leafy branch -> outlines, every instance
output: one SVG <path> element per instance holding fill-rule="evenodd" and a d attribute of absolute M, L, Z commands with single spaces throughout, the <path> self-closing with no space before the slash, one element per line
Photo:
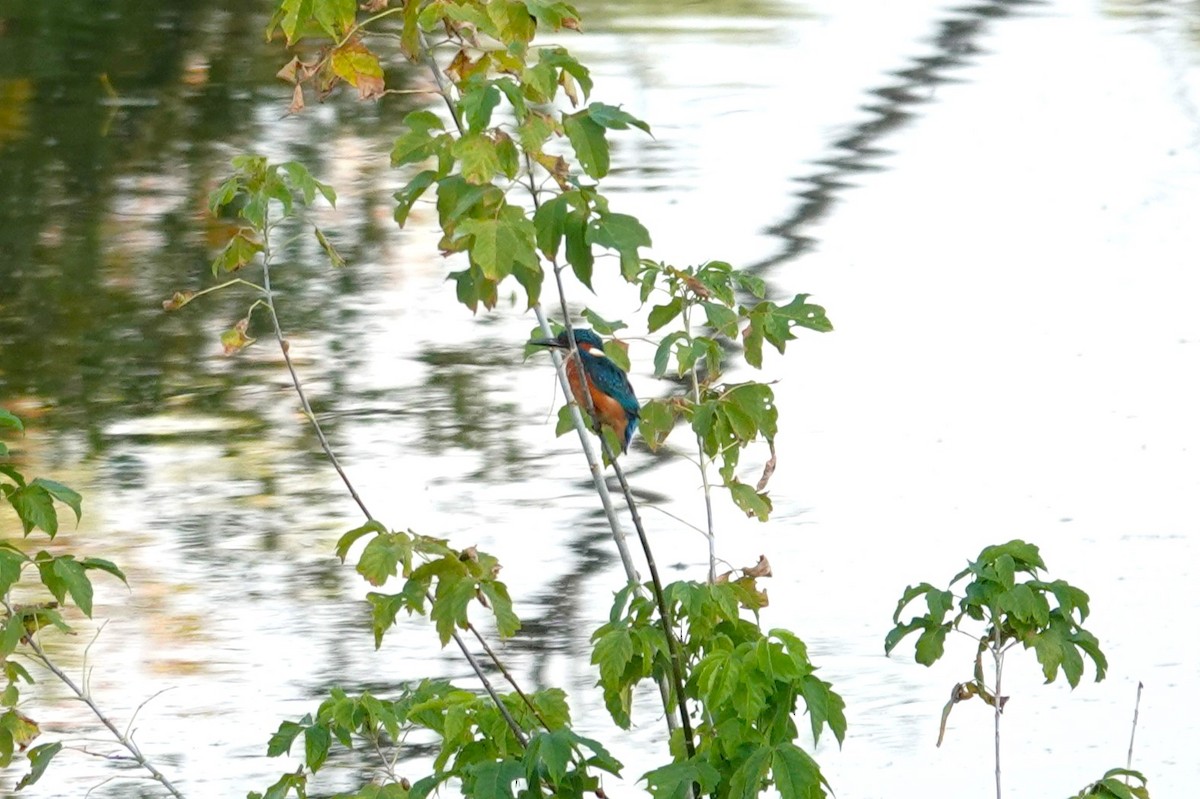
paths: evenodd
<path fill-rule="evenodd" d="M 885 638 L 885 652 L 889 655 L 904 638 L 916 632 L 915 655 L 917 662 L 929 667 L 943 656 L 948 632 L 960 630 L 964 623 L 975 622 L 983 627 L 970 634 L 977 642 L 972 679 L 955 685 L 942 715 L 938 744 L 942 741 L 949 715 L 955 704 L 977 697 L 993 708 L 995 782 L 997 799 L 1001 796 L 1001 714 L 1009 698 L 1001 693 L 1005 655 L 1015 645 L 1034 650 L 1048 684 L 1057 679 L 1060 669 L 1073 690 L 1083 675 L 1085 655 L 1094 662 L 1097 682 L 1104 678 L 1109 665 L 1094 635 L 1081 626 L 1089 614 L 1089 597 L 1085 592 L 1060 579 L 1049 582 L 1039 576 L 1046 568 L 1037 546 L 1017 539 L 1004 544 L 987 547 L 941 590 L 926 582 L 907 587 L 897 604 L 893 617 L 895 625 Z M 927 611 L 904 622 L 900 618 L 908 605 L 923 596 Z M 985 680 L 983 655 L 991 655 L 993 679 L 990 686 Z M 961 595 L 953 593 L 954 586 L 965 579 Z"/>
<path fill-rule="evenodd" d="M 89 572 L 105 572 L 128 584 L 124 573 L 111 561 L 95 557 L 78 558 L 73 554 L 54 555 L 44 549 L 31 556 L 14 543 L 0 543 L 0 603 L 5 611 L 0 638 L 0 659 L 6 684 L 0 695 L 0 705 L 6 709 L 0 715 L 0 768 L 11 764 L 15 749 L 25 752 L 32 768 L 18 783 L 17 790 L 36 783 L 63 746 L 61 741 L 28 747 L 41 734 L 38 723 L 16 709 L 21 698 L 20 683 L 35 684 L 32 675 L 12 657 L 22 653 L 54 675 L 78 700 L 82 701 L 138 765 L 174 797 L 184 796 L 142 752 L 128 728 L 122 732 L 92 697 L 85 678 L 78 684 L 47 654 L 40 641 L 41 631 L 51 628 L 70 635 L 73 630 L 59 610 L 71 602 L 87 617 L 92 617 L 94 591 Z M 26 538 L 39 529 L 52 541 L 60 529 L 56 502 L 68 506 L 78 522 L 82 515 L 82 496 L 60 482 L 38 477 L 30 481 L 11 463 L 0 463 L 0 498 L 16 512 Z M 36 571 L 42 587 L 54 600 L 17 605 L 11 593 L 29 570 Z M 22 421 L 9 411 L 0 408 L 0 429 L 25 430 Z M 8 446 L 0 441 L 0 456 L 9 456 Z"/>

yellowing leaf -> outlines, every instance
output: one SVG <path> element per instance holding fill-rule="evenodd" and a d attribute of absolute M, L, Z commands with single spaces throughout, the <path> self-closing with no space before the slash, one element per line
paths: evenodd
<path fill-rule="evenodd" d="M 382 68 L 377 56 L 372 52 L 359 40 L 353 40 L 334 51 L 331 62 L 334 73 L 358 89 L 360 99 L 374 99 L 383 95 L 385 91 Z"/>
<path fill-rule="evenodd" d="M 256 340 L 249 337 L 246 332 L 249 324 L 249 318 L 244 318 L 236 323 L 234 327 L 222 334 L 220 338 L 224 354 L 228 356 L 244 349 Z"/>

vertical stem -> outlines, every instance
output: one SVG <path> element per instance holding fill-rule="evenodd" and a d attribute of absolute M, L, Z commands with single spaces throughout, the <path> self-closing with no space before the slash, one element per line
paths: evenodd
<path fill-rule="evenodd" d="M 994 633 L 992 650 L 995 666 L 995 680 L 993 697 L 994 715 L 994 748 L 996 799 L 1001 799 L 1001 736 L 1000 732 L 1002 705 L 1001 689 L 1002 685 L 1002 672 L 1004 653 L 1001 648 L 1000 639 L 999 623 L 993 614 Z"/>
<path fill-rule="evenodd" d="M 1143 688 L 1143 684 L 1139 681 L 1137 691 L 1129 747 L 1127 755 L 1127 770 L 1131 769 L 1132 760 L 1132 756 L 1140 706 L 1140 700 Z M 1128 784 L 1128 775 L 1126 778 L 1126 784 Z"/>
<path fill-rule="evenodd" d="M 710 585 L 716 583 L 716 564 L 715 531 L 711 487 L 707 473 L 707 468 L 710 462 L 705 453 L 702 438 L 697 433 L 696 437 L 698 452 L 698 466 L 702 479 L 707 520 L 707 533 L 709 556 L 708 581 Z M 685 335 L 689 345 L 693 342 L 690 320 L 691 305 L 685 302 L 682 313 L 685 330 Z M 694 402 L 698 407 L 700 403 L 700 387 L 696 368 L 694 363 L 691 372 L 691 378 Z M 711 363 L 708 368 L 714 368 Z"/>

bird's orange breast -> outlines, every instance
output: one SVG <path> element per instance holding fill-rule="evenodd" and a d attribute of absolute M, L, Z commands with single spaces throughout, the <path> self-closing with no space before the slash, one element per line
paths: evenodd
<path fill-rule="evenodd" d="M 596 415 L 601 423 L 612 428 L 622 442 L 624 440 L 628 419 L 625 411 L 618 401 L 603 392 L 593 383 L 589 381 L 588 388 Z M 588 404 L 583 393 L 584 389 L 576 359 L 568 354 L 566 365 L 569 383 L 575 399 L 582 409 L 587 410 Z"/>

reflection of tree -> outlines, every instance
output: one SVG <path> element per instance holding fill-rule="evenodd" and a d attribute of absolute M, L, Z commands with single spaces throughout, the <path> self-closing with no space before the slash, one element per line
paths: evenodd
<path fill-rule="evenodd" d="M 481 462 L 472 479 L 519 479 L 537 466 L 530 463 L 517 428 L 523 419 L 515 402 L 502 400 L 504 392 L 490 382 L 498 376 L 511 375 L 518 366 L 515 362 L 504 363 L 494 354 L 503 350 L 502 342 L 480 342 L 468 349 L 454 350 L 445 348 L 424 353 L 422 359 L 429 368 L 429 375 L 421 391 L 422 420 L 425 428 L 423 438 L 428 451 L 435 454 L 449 447 L 475 451 L 481 456 Z"/>
<path fill-rule="evenodd" d="M 878 159 L 890 152 L 880 144 L 888 135 L 905 125 L 916 113 L 916 107 L 929 99 L 931 88 L 954 80 L 952 72 L 970 62 L 982 52 L 978 41 L 987 31 L 993 20 L 1021 13 L 1026 6 L 1038 4 L 1039 0 L 987 0 L 977 5 L 949 10 L 938 22 L 933 38 L 934 54 L 914 58 L 908 66 L 892 73 L 897 80 L 869 91 L 875 100 L 862 108 L 870 115 L 832 141 L 832 154 L 817 163 L 820 169 L 802 179 L 807 188 L 799 193 L 798 202 L 786 218 L 773 224 L 767 231 L 783 240 L 783 250 L 753 266 L 757 272 L 791 260 L 809 250 L 815 241 L 807 233 L 809 226 L 823 219 L 842 195 L 853 186 L 855 174 L 879 169 Z"/>
<path fill-rule="evenodd" d="M 317 171 L 336 152 L 339 138 L 381 131 L 406 110 L 399 101 L 353 112 L 353 129 L 336 113 L 284 126 L 287 91 L 273 78 L 283 52 L 261 36 L 273 6 L 272 0 L 184 0 L 150 5 L 135 0 L 64 0 L 58 3 L 13 3 L 0 12 L 0 102 L 0 218 L 0 384 L 6 397 L 28 396 L 54 409 L 43 424 L 87 431 L 95 447 L 102 442 L 96 433 L 113 420 L 160 412 L 167 397 L 184 397 L 208 414 L 233 410 L 238 385 L 252 380 L 245 362 L 230 370 L 204 361 L 215 350 L 214 325 L 236 321 L 249 301 L 233 297 L 167 317 L 158 303 L 176 289 L 206 286 L 210 259 L 227 227 L 205 220 L 206 193 L 227 170 L 230 155 L 291 132 L 308 139 L 308 145 L 285 141 L 271 149 L 304 160 Z M 310 281 L 326 270 L 298 244 L 282 254 L 295 260 L 298 274 L 281 279 L 280 300 L 292 332 L 323 330 L 336 342 L 353 319 L 344 308 L 361 288 L 353 271 Z M 352 258 L 384 237 L 375 215 L 338 228 L 340 248 Z M 346 353 L 321 365 L 335 385 L 357 363 Z M 382 186 L 337 187 L 346 195 L 355 189 L 384 196 Z M 376 168 L 371 183 L 384 183 L 388 175 Z"/>

